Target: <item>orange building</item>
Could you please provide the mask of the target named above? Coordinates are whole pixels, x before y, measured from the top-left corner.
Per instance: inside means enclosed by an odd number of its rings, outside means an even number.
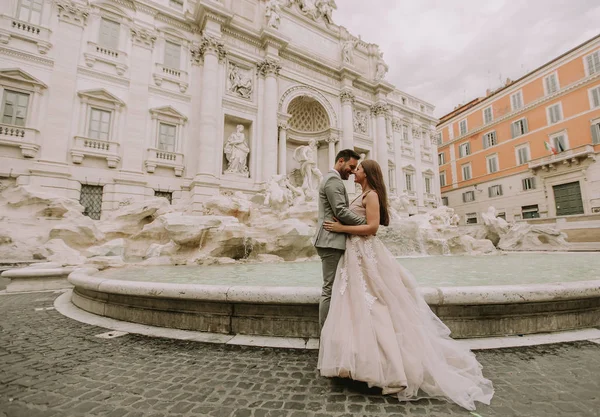
[[[458,108],[441,118],[436,130],[443,143],[438,147],[441,193],[444,204],[455,209],[461,219],[460,224],[481,223],[481,213],[494,205],[499,216],[509,221],[539,217],[554,217],[583,214],[600,213],[600,161],[596,161],[600,148],[600,34],[515,81],[507,81],[505,86]]]

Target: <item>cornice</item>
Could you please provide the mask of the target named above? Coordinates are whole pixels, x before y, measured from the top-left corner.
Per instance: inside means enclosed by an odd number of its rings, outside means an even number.
[[[52,59],[40,57],[39,55],[33,54],[26,52],[15,50],[10,48],[2,47],[0,45],[0,54],[14,57],[20,59],[37,63],[51,68],[54,67],[54,60]]]
[[[186,94],[176,93],[178,92],[169,91],[162,89],[162,88],[150,85],[148,88],[149,91],[158,95],[160,95],[164,97],[175,99],[180,101],[188,103],[191,102],[191,96]]]
[[[142,3],[136,2],[134,3],[133,1],[129,0],[111,0],[112,3],[115,3],[124,7],[132,11],[137,11],[137,5],[142,5]]]
[[[158,21],[174,26],[182,30],[189,32],[193,32],[193,28],[190,24],[186,22],[165,14],[160,11],[156,11],[155,19]]]
[[[86,23],[90,11],[90,7],[77,3],[72,0],[55,0],[55,3],[58,9],[58,14],[59,20],[79,26],[83,27]]]
[[[226,27],[222,28],[223,34],[229,35],[236,38],[241,40],[256,47],[260,48],[261,46],[260,38],[258,34],[255,35],[247,32],[241,32],[238,28],[234,28],[230,26],[231,27]]]
[[[249,102],[242,102],[233,98],[230,96],[225,95],[222,100],[224,109],[228,109],[242,111],[240,112],[246,113],[257,114],[258,110],[258,106],[256,104]]]
[[[130,29],[132,41],[138,45],[149,49],[153,49],[155,41],[157,38],[157,34],[155,31],[151,31],[141,27],[135,26]]]
[[[85,75],[98,79],[111,82],[117,84],[128,87],[130,86],[129,80],[122,77],[117,76],[96,71],[83,66],[79,66],[76,73],[80,74]]]

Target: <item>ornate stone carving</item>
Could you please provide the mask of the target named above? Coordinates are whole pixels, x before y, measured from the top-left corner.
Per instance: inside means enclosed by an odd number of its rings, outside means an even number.
[[[289,128],[288,123],[287,121],[279,121],[278,123],[278,127],[283,130],[287,130]]]
[[[321,18],[326,22],[333,25],[332,15],[332,11],[337,9],[337,4],[336,6],[335,0],[291,0],[290,4],[297,3],[300,10],[304,15],[316,21]]]
[[[59,20],[81,26],[85,26],[89,12],[89,8],[75,2],[71,0],[56,0],[56,4],[58,9],[58,14]]]
[[[154,46],[155,41],[157,37],[155,33],[148,30],[144,28],[136,27],[131,27],[131,36],[134,43],[147,48],[152,49]]]
[[[351,38],[346,40],[342,42],[342,59],[343,63],[352,64],[354,63],[354,50],[360,39],[360,35],[359,38]]]
[[[388,66],[383,59],[383,53],[380,53],[376,65],[375,79],[376,81],[380,81],[384,79],[386,74],[387,73],[389,68]]]
[[[368,120],[366,112],[359,110],[355,110],[353,116],[354,131],[358,133],[367,134],[368,128]]]
[[[300,171],[303,179],[302,188],[307,198],[313,196],[323,176],[321,172],[317,167],[316,154],[317,156],[317,143],[315,139],[311,139],[308,145],[301,146],[295,149],[294,154],[294,160],[301,164]]]
[[[194,62],[199,64],[203,59],[204,55],[207,53],[215,53],[218,57],[220,61],[225,58],[227,54],[224,44],[221,40],[211,36],[204,36],[201,41],[199,45],[191,49],[192,58]]]
[[[330,143],[334,143],[334,144],[338,142],[339,140],[340,139],[336,136],[330,136],[330,137],[325,139],[324,141],[329,144]]]
[[[413,128],[412,131],[413,138],[417,139],[421,139],[420,138],[421,133],[420,130]]]
[[[342,102],[342,103],[351,102],[349,103],[354,103],[355,99],[355,96],[353,92],[349,90],[345,90],[340,93],[340,98]]]
[[[250,99],[252,94],[253,88],[253,83],[251,75],[248,74],[248,71],[244,71],[235,64],[231,62],[229,63],[228,82],[228,87],[227,85],[228,92],[246,99]]]
[[[370,107],[371,114],[372,114],[376,116],[385,116],[388,112],[388,107],[386,104],[382,103],[376,103]]]
[[[269,28],[278,29],[280,25],[281,4],[280,0],[268,0],[266,5],[266,9],[265,16],[267,20],[267,25]]]
[[[392,127],[394,131],[401,132],[402,126],[401,121],[397,119],[393,119],[392,122]]]
[[[246,140],[245,135],[243,132],[245,126],[241,125],[237,125],[236,132],[232,133],[227,140],[224,147],[224,153],[228,162],[228,166],[224,173],[239,175],[239,176],[248,177],[249,173],[247,163],[247,159],[250,149]]]
[[[268,58],[266,60],[258,63],[257,66],[259,73],[264,76],[269,75],[279,75],[280,69],[281,71],[281,66],[278,61]]]

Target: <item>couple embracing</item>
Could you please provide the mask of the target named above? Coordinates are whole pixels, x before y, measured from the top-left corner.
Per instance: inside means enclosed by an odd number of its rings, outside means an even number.
[[[489,405],[494,392],[491,382],[484,377],[475,355],[450,337],[450,331],[432,311],[418,291],[416,282],[410,272],[401,266],[376,235],[379,225],[389,225],[387,194],[380,165],[371,159],[359,163],[360,157],[354,150],[346,149],[337,154],[334,167],[323,179],[319,188],[319,218],[314,244],[322,261],[323,287],[319,310],[321,330],[318,367],[322,376],[349,378],[382,388],[382,393],[397,396],[399,400],[414,400],[422,398],[437,398],[451,401],[469,410],[475,410],[475,400]],[[356,183],[360,184],[363,193],[350,202],[342,180],[346,180],[354,173]]]

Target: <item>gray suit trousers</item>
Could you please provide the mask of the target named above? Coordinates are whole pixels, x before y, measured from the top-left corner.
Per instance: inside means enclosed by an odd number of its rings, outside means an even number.
[[[339,261],[344,252],[343,250],[331,248],[321,248],[317,247],[316,250],[322,261],[323,285],[319,308],[319,320],[320,328],[322,328],[324,324],[328,314],[332,292],[332,288],[336,274]]]

